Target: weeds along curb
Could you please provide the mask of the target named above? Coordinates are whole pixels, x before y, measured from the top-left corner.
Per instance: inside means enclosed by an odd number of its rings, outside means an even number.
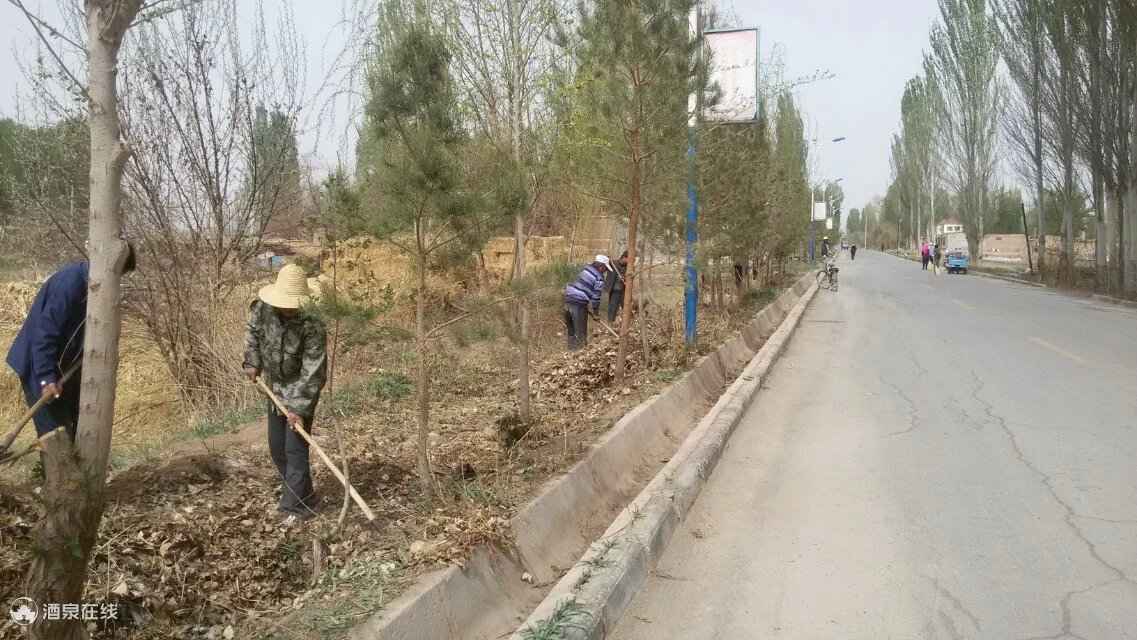
[[[741,372],[731,389],[747,376],[755,356],[760,360],[770,349],[758,347],[775,340],[782,322],[797,302],[813,285],[814,273],[806,273],[755,316],[739,334],[708,355],[666,389],[629,411],[591,447],[586,455],[563,474],[549,481],[511,520],[513,549],[505,550],[485,546],[475,550],[464,568],[454,566],[420,577],[414,585],[348,634],[356,640],[494,639],[507,637],[544,598],[550,586],[554,585],[651,480],[664,463],[690,448],[688,435],[705,423],[708,407],[713,415],[721,414],[722,394],[735,373]],[[558,612],[561,618],[577,614],[571,603]]]
[[[661,555],[672,534],[686,515],[721,457],[728,441],[759,389],[763,378],[783,351],[817,289],[812,282],[774,333],[689,436],[679,450],[639,495],[623,510],[605,533],[558,583],[510,640],[528,640],[532,638],[561,638],[575,640],[597,640],[605,637],[615,625]]]

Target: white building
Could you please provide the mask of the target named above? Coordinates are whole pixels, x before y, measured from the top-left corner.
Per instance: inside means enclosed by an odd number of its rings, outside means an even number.
[[[936,226],[936,237],[949,233],[963,232],[964,231],[962,223],[958,219],[952,218],[947,218]]]

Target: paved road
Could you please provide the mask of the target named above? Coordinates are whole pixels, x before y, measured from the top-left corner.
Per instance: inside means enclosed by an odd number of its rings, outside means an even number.
[[[977,276],[933,276],[915,264],[870,251],[842,265],[840,293],[819,291],[782,360],[776,366],[684,525],[676,533],[653,575],[610,637],[621,640],[704,639],[918,639],[1137,638],[1137,311]]]

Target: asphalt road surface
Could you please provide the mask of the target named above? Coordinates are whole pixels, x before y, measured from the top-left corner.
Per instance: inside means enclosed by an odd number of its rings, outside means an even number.
[[[842,259],[840,292],[819,291],[782,359],[775,366],[684,525],[677,531],[659,564],[610,637],[620,640],[703,639],[1108,639],[1137,638],[1137,310],[972,275],[935,276],[914,263],[874,252],[862,252],[854,263]]]

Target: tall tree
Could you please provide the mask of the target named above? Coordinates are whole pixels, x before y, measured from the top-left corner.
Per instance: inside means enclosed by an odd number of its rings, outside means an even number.
[[[247,172],[252,184],[259,187],[254,202],[256,228],[270,235],[274,233],[294,237],[304,222],[301,218],[301,173],[295,128],[296,114],[275,107],[270,111],[262,105],[257,105],[250,134],[251,142]]]
[[[902,135],[906,164],[905,181],[910,192],[912,211],[912,230],[914,241],[919,241],[919,236],[930,237],[933,233],[930,214],[928,227],[923,226],[925,199],[930,213],[930,198],[925,198],[926,194],[930,194],[936,126],[936,117],[934,99],[923,77],[917,76],[908,81],[901,102],[901,113]]]
[[[456,81],[470,124],[506,152],[493,155],[497,171],[509,183],[521,189],[508,189],[521,197],[504,199],[503,203],[512,205],[504,213],[511,216],[515,243],[511,280],[522,281],[526,274],[526,246],[531,213],[537,202],[549,158],[549,140],[533,133],[534,126],[554,130],[550,109],[542,107],[550,101],[550,76],[555,73],[554,52],[550,37],[565,9],[563,0],[450,0],[445,6],[446,23],[452,34]],[[524,296],[516,303],[518,395],[518,411],[522,422],[528,424],[531,417],[529,367],[530,309]]]
[[[941,21],[933,27],[931,35],[931,52],[925,65],[927,74],[935,80],[941,96],[938,106],[948,181],[961,196],[961,212],[973,249],[978,247],[989,205],[991,182],[996,163],[996,144],[1002,100],[1002,92],[998,75],[999,57],[999,34],[994,18],[988,14],[986,0],[939,0]]]
[[[1081,201],[1077,180],[1076,152],[1079,129],[1076,117],[1077,104],[1083,99],[1078,73],[1077,35],[1075,28],[1073,0],[1046,0],[1044,16],[1049,56],[1054,60],[1042,83],[1046,137],[1057,166],[1054,183],[1060,195],[1063,245],[1060,255],[1060,280],[1068,284],[1073,284],[1074,256],[1074,218],[1082,213],[1075,210]],[[1044,236],[1040,235],[1040,257],[1044,252]],[[1040,230],[1045,228],[1040,218]]]
[[[250,261],[260,251],[264,232],[274,215],[300,201],[293,130],[300,103],[295,71],[300,64],[295,32],[286,28],[271,35],[257,28],[247,40],[238,18],[238,0],[198,0],[171,14],[161,13],[138,28],[136,43],[123,53],[124,129],[136,148],[127,166],[128,228],[141,254],[160,267],[138,273],[144,284],[136,294],[144,322],[186,399],[216,405],[233,402],[232,372],[226,353],[225,332],[211,319],[213,311],[225,307],[246,276],[232,266]],[[263,23],[263,14],[255,13],[255,22]],[[260,107],[271,103],[272,113]]]
[[[1007,103],[1008,112],[1003,124],[1006,135],[1017,157],[1027,160],[1019,163],[1021,173],[1034,187],[1035,204],[1038,216],[1037,228],[1045,228],[1045,207],[1043,203],[1045,192],[1043,132],[1043,78],[1048,72],[1046,50],[1047,32],[1044,17],[1046,0],[995,0],[994,5],[995,14],[1001,28],[1001,53],[1016,91]],[[1038,268],[1042,270],[1045,259],[1045,236],[1039,236]]]
[[[1105,85],[1108,80],[1105,67],[1108,57],[1108,21],[1107,0],[1091,0],[1074,6],[1074,16],[1079,33],[1081,64],[1076,67],[1082,72],[1081,79],[1085,99],[1076,105],[1077,117],[1082,124],[1078,150],[1090,173],[1091,194],[1095,216],[1095,263],[1098,288],[1108,289],[1109,275],[1106,271],[1108,251],[1107,221],[1105,203],[1106,179],[1109,162],[1106,151],[1105,135],[1108,91]]]
[[[418,429],[418,474],[425,493],[433,495],[434,487],[429,457],[430,384],[427,314],[427,274],[431,259],[462,241],[463,224],[469,221],[470,209],[465,204],[461,157],[465,137],[459,125],[451,71],[452,57],[445,34],[421,5],[405,8],[391,2],[379,27],[383,33],[370,79],[364,136],[367,146],[361,158],[367,206],[361,208],[360,228],[394,245],[413,260],[416,274],[416,382]]]
[[[771,208],[775,212],[771,225],[774,241],[773,250],[778,259],[783,259],[791,254],[803,241],[807,228],[802,222],[810,217],[812,190],[808,183],[808,151],[803,120],[791,94],[784,91],[777,94],[774,118],[774,145],[771,172]]]
[[[65,67],[60,70],[72,81],[72,90],[86,99],[90,137],[90,189],[89,232],[90,262],[82,375],[82,403],[75,443],[58,431],[40,441],[44,456],[45,483],[42,495],[46,513],[33,533],[34,554],[28,574],[28,595],[39,602],[82,602],[87,568],[105,505],[105,487],[114,415],[121,313],[121,273],[128,254],[122,235],[123,170],[132,150],[123,140],[116,81],[121,46],[142,5],[142,0],[86,0],[85,7],[86,49],[86,83],[81,83],[74,72]],[[32,638],[51,640],[86,637],[86,631],[79,620],[39,620],[31,629]],[[37,34],[43,23],[27,14]]]
[[[625,274],[626,291],[615,370],[617,380],[623,380],[632,318],[632,302],[637,294],[637,269],[638,234],[645,202],[658,187],[673,192],[682,185],[683,158],[677,151],[684,147],[687,123],[686,96],[703,89],[696,84],[705,76],[696,56],[701,43],[689,33],[689,16],[694,6],[694,0],[600,0],[579,6],[579,79],[588,85],[579,95],[585,100],[590,122],[579,124],[595,133],[587,136],[593,156],[590,163],[596,176],[594,194],[627,217],[628,267]]]

